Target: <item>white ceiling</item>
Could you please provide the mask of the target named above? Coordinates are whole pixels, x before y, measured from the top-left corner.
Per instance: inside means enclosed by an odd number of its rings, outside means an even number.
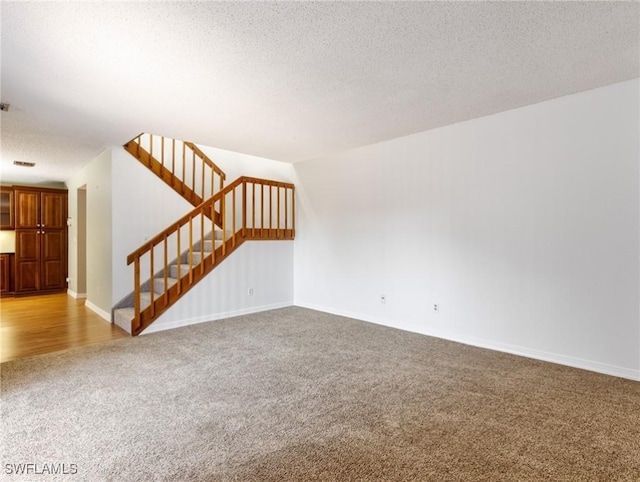
[[[120,145],[141,132],[151,132],[254,155],[291,162],[308,159],[640,76],[640,4],[636,2],[380,2],[223,2],[150,3],[146,2],[15,3],[2,1],[1,100],[11,104],[10,112],[2,112],[1,174],[3,182],[35,182],[67,179],[108,145]],[[37,162],[33,169],[12,167],[14,159]]]

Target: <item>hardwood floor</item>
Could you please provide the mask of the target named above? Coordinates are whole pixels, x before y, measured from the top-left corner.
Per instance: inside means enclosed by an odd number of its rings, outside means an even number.
[[[0,303],[0,362],[3,362],[90,344],[128,337],[127,333],[115,325],[107,322],[84,306],[84,299],[77,300],[64,293],[59,294],[14,298],[1,298]]]

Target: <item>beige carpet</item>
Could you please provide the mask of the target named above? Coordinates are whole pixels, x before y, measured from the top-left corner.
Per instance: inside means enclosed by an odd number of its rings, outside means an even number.
[[[2,477],[6,480],[49,480],[53,477],[7,475],[7,464],[76,464],[77,474],[54,479],[81,481],[301,480],[566,481],[640,481],[640,383],[493,352],[299,308],[288,308],[11,362],[2,365]]]

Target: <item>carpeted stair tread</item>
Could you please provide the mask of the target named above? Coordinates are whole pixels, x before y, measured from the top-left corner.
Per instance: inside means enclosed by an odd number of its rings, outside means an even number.
[[[203,254],[199,249],[198,251],[194,251],[192,254],[192,263],[194,266],[200,263],[202,259],[207,257],[211,255],[211,251],[205,250]]]
[[[212,250],[212,242],[210,239],[208,240],[203,241],[205,251],[207,251],[211,252]],[[218,248],[223,245],[221,244],[224,243],[220,240],[215,240],[215,248]]]
[[[217,229],[215,232],[215,239],[218,240],[222,240],[222,234],[223,234],[222,230]],[[229,239],[232,235],[232,231],[230,230],[226,230],[226,234],[225,239]],[[205,235],[204,239],[207,240],[211,240],[212,236],[211,232],[210,232]]]
[[[181,264],[180,267],[181,276],[178,276],[178,267],[179,266],[175,265],[170,266],[170,273],[172,278],[184,277],[184,276],[188,275],[189,271],[189,266],[185,264]]]
[[[154,279],[154,289],[155,293],[160,294],[164,294],[165,288],[165,281],[163,277],[159,277]],[[167,277],[167,289],[169,289],[176,284],[178,280],[172,277]]]
[[[129,331],[131,322],[135,315],[135,309],[134,305],[129,307],[124,307],[113,310],[114,318],[114,322],[120,327],[128,326],[127,331]],[[151,305],[151,292],[140,292],[140,310],[142,311]],[[158,298],[162,294],[155,293],[154,300]],[[173,281],[177,283],[177,280]]]

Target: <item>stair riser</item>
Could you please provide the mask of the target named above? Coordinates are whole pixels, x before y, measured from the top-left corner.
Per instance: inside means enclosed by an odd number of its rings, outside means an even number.
[[[178,272],[177,267],[178,266],[174,265],[170,267],[170,273],[172,278],[176,278],[177,279],[182,277],[188,275],[189,271],[189,267],[185,265],[180,265],[180,270],[182,274],[181,276],[178,276]]]
[[[158,294],[163,294],[165,290],[165,285],[164,278],[156,278],[154,281],[154,291]],[[176,284],[177,281],[178,280],[172,277],[169,277],[167,280],[168,289],[169,288]]]
[[[196,251],[194,250],[191,256],[192,258],[192,263],[191,263],[194,267],[198,265],[201,261],[203,259],[209,256],[210,256],[211,252],[207,251],[204,252],[204,256],[202,255],[200,251]],[[187,265],[188,267],[189,262],[188,264],[189,255],[187,254],[182,257],[181,265]]]
[[[211,255],[211,251],[205,250],[203,255],[201,252],[194,252],[192,256],[194,266],[198,264]]]
[[[215,233],[215,239],[221,241],[223,236],[222,235],[222,230],[216,230]],[[231,230],[227,230],[226,233],[225,239],[227,240],[231,238],[232,234]],[[212,237],[210,232],[205,236],[204,240],[211,240]]]
[[[207,253],[213,251],[213,243],[211,240],[203,241],[204,249]],[[222,246],[222,241],[220,241],[216,240],[215,244],[215,248],[220,248],[218,247]],[[200,247],[198,243],[197,247],[193,247],[198,252]]]
[[[130,309],[115,309],[113,315],[113,320],[115,324],[130,334],[132,333],[132,320],[135,315],[130,313]]]
[[[143,310],[150,306],[150,300],[151,298],[150,293],[140,293],[140,309]],[[154,295],[154,299],[158,298]]]

